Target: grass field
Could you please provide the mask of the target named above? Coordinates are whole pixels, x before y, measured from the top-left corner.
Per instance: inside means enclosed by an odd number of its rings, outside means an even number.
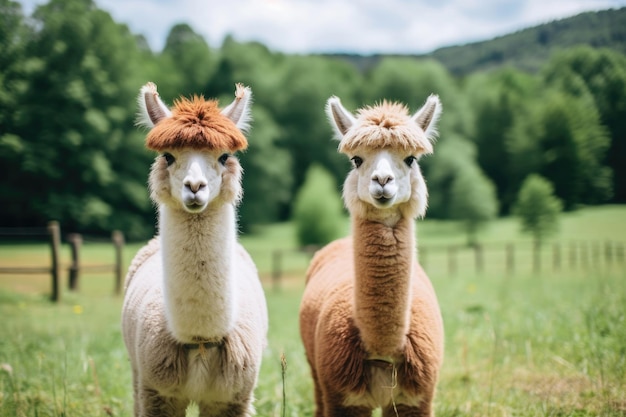
[[[553,270],[549,244],[543,255],[542,273],[532,274],[530,251],[516,251],[516,273],[505,274],[497,249],[510,241],[522,248],[527,239],[518,233],[516,222],[503,218],[481,235],[483,244],[494,249],[486,252],[483,272],[476,272],[471,250],[459,250],[456,273],[450,276],[446,252],[429,252],[427,269],[438,293],[446,331],[446,354],[436,400],[437,416],[626,416],[626,264],[615,256],[610,263],[602,257],[590,259]],[[60,304],[49,303],[49,277],[0,275],[0,417],[27,416],[39,417],[132,416],[132,399],[130,370],[120,333],[121,297],[114,297],[112,272],[83,275],[79,294],[64,290]],[[269,341],[256,394],[258,416],[281,416],[283,397],[281,355],[285,356],[285,416],[311,416],[313,412],[311,379],[298,333],[297,314],[308,255],[294,251],[286,253],[282,261],[284,270],[280,288],[273,288],[270,278],[273,250],[295,248],[290,224],[262,227],[257,234],[241,238],[259,266],[265,284],[270,317]],[[589,242],[626,241],[626,207],[610,206],[583,210],[564,216],[558,242],[578,241]],[[421,248],[461,244],[466,240],[452,222],[423,221],[418,227]],[[0,245],[0,265],[46,264],[49,250],[43,244]],[[85,244],[84,262],[112,263],[113,249],[106,244]],[[140,244],[127,245],[124,258],[128,263]],[[70,256],[64,247],[63,260]]]

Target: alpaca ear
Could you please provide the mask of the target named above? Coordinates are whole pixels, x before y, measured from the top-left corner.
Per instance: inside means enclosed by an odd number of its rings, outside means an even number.
[[[420,110],[419,109],[412,118],[425,133],[427,138],[432,141],[437,135],[437,128],[436,126],[441,113],[442,107],[438,96],[434,94],[431,94],[426,101]]]
[[[355,119],[352,114],[343,107],[339,98],[335,96],[333,96],[328,99],[326,106],[326,113],[338,139],[341,139],[347,132],[354,123]]]
[[[252,90],[248,87],[244,87],[243,84],[237,83],[236,85],[235,100],[229,105],[223,109],[221,113],[230,119],[243,132],[247,132],[250,127],[251,117],[250,108],[252,101]]]
[[[141,88],[138,99],[139,111],[137,115],[136,125],[151,128],[161,120],[171,116],[171,113],[169,109],[162,101],[157,91],[157,87],[153,82],[149,82]]]

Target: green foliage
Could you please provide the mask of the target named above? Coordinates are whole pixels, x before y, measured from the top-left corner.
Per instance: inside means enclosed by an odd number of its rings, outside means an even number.
[[[237,81],[252,87],[254,93],[253,120],[249,150],[240,156],[244,170],[244,200],[239,210],[242,231],[256,230],[252,226],[291,218],[295,192],[301,188],[308,168],[316,163],[327,168],[337,183],[343,180],[348,163],[339,155],[323,110],[328,96],[338,95],[349,110],[385,99],[403,101],[413,113],[431,92],[439,95],[444,107],[434,154],[419,161],[430,190],[429,217],[446,218],[453,216],[454,192],[465,172],[483,172],[495,185],[502,214],[508,214],[524,178],[535,171],[550,180],[568,210],[586,204],[626,201],[626,63],[622,42],[626,9],[586,14],[482,43],[443,49],[425,57],[289,55],[278,53],[257,42],[238,42],[229,35],[219,49],[211,49],[201,35],[184,22],[171,27],[164,50],[153,53],[143,38],[133,34],[90,0],[52,0],[38,7],[32,16],[23,16],[19,2],[0,0],[0,178],[0,226],[40,226],[52,218],[61,221],[64,230],[107,235],[113,229],[123,229],[129,239],[147,239],[154,231],[154,210],[147,195],[146,178],[153,155],[144,148],[144,134],[133,126],[137,91],[147,81],[155,81],[165,102],[195,93],[220,99],[221,104],[230,102]],[[578,43],[610,46],[613,50],[581,47],[560,51]],[[542,69],[537,73],[522,72],[520,68]]]
[[[300,246],[315,245],[323,245],[333,240],[341,235],[343,211],[341,198],[338,193],[333,177],[323,168],[317,165],[312,165],[307,171],[304,184],[297,194],[294,204],[294,212],[293,217],[296,224],[296,232]]]
[[[556,193],[563,201],[566,209],[572,209],[582,203],[598,203],[607,201],[611,194],[611,170],[603,164],[609,141],[605,128],[600,124],[599,115],[592,99],[584,87],[579,96],[565,93],[561,90],[553,89],[546,91],[541,102],[535,104],[525,119],[517,119],[511,130],[507,144],[510,155],[513,178],[520,179],[532,172],[538,172],[554,184]]]
[[[363,103],[369,105],[384,100],[399,101],[411,108],[413,113],[419,108],[430,94],[438,94],[441,101],[444,115],[437,126],[442,138],[455,132],[464,133],[467,129],[468,122],[463,100],[456,83],[447,70],[441,63],[433,60],[418,60],[407,58],[385,57],[369,72],[363,87],[364,92]]]
[[[466,88],[468,99],[472,104],[472,114],[474,118],[470,138],[477,146],[477,161],[483,171],[494,183],[497,189],[497,195],[503,213],[508,213],[518,191],[520,183],[513,174],[511,170],[511,163],[520,160],[520,155],[511,153],[507,146],[506,138],[515,123],[518,119],[523,124],[526,119],[527,107],[532,106],[539,91],[537,80],[531,76],[511,68],[506,68],[488,73],[478,73],[469,77]]]
[[[292,175],[286,175],[291,170],[291,156],[285,149],[277,146],[276,141],[280,130],[271,117],[262,107],[254,107],[252,113],[254,122],[252,130],[249,136],[249,148],[240,155],[241,164],[244,170],[243,182],[244,196],[243,201],[239,209],[239,224],[243,231],[249,231],[252,225],[258,225],[275,221],[279,216],[280,209],[290,201],[292,195],[290,191],[293,179]]]
[[[203,37],[195,32],[188,24],[178,24],[173,26],[168,35],[165,46],[160,58],[164,60],[170,60],[173,68],[172,76],[177,76],[178,80],[174,89],[177,95],[188,96],[199,93],[198,88],[207,84],[212,77],[215,65],[217,60],[213,57],[208,45]]]
[[[618,10],[610,10],[583,13],[573,17],[544,24],[490,40],[459,46],[441,48],[428,55],[444,64],[453,74],[460,76],[508,65],[527,71],[538,71],[553,53],[580,45],[587,45],[595,47],[609,47],[622,54],[626,53],[626,47],[623,41],[626,37],[626,7]]]
[[[611,139],[606,161],[613,171],[613,182],[612,187],[615,195],[614,200],[618,202],[626,202],[626,164],[622,163],[626,158],[626,100],[626,55],[607,49],[596,49],[589,47],[578,47],[555,55],[544,69],[543,76],[548,83],[558,85],[570,93],[576,95],[588,94],[593,97],[600,121],[607,129]]]
[[[455,197],[452,191],[452,185],[457,177],[465,170],[478,169],[471,166],[475,165],[476,151],[474,144],[459,136],[455,135],[451,135],[446,137],[435,144],[435,151],[434,155],[425,157],[420,160],[420,165],[426,165],[428,168],[425,175],[429,192],[429,200],[427,216],[430,218],[451,218],[450,208]]]
[[[453,181],[451,189],[452,197],[450,211],[451,218],[462,220],[467,236],[468,245],[475,245],[477,242],[477,234],[478,230],[486,225],[489,221],[494,219],[498,213],[498,202],[495,187],[491,181],[478,169],[473,165],[466,165],[458,174]]]
[[[135,148],[125,146],[133,115],[137,51],[134,40],[125,26],[117,25],[108,14],[98,9],[89,0],[53,1],[38,8],[34,15],[40,29],[28,43],[29,65],[27,86],[14,97],[16,105],[28,110],[18,112],[9,137],[4,136],[1,144],[11,146],[13,153],[0,155],[3,166],[6,158],[11,171],[2,188],[19,191],[12,195],[12,205],[2,205],[0,217],[11,220],[12,224],[44,224],[50,219],[58,219],[70,230],[101,232],[115,228],[119,219],[145,214],[152,208],[148,203],[139,208],[129,205],[118,184],[126,180],[136,181],[134,164],[143,162],[148,166],[149,158],[145,151],[133,152]],[[142,235],[152,226],[143,226]]]
[[[522,232],[523,231],[531,234],[536,242],[540,244],[544,239],[558,230],[558,223],[559,215],[562,210],[562,204],[560,200],[554,196],[554,190],[551,183],[539,175],[531,174],[524,182],[519,192],[518,198],[513,209],[514,214],[520,218]]]
[[[327,120],[324,110],[327,99],[333,95],[341,97],[345,102],[349,103],[361,79],[359,74],[351,67],[343,62],[327,60],[319,57],[293,56],[286,60],[280,86],[276,86],[275,97],[276,122],[281,126],[282,132],[279,143],[290,152],[293,159],[292,172],[294,193],[302,184],[309,166],[313,163],[321,164],[329,169],[338,183],[345,174],[347,164],[345,158],[337,152],[331,128]]]

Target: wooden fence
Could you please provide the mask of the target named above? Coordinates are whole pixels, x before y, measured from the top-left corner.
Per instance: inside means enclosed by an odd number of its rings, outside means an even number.
[[[538,274],[545,272],[557,272],[571,270],[594,268],[609,268],[615,266],[622,267],[626,266],[626,246],[624,242],[608,241],[585,241],[551,242],[540,246],[528,241],[514,242],[493,243],[484,245],[466,246],[457,245],[423,246],[419,247],[419,255],[420,263],[425,270],[434,269],[452,276],[456,275],[462,267],[464,271],[472,270],[476,273],[493,272],[511,275],[519,272]]]
[[[462,273],[500,273],[510,276],[520,273],[538,273],[583,270],[594,268],[616,268],[626,269],[626,246],[625,242],[607,241],[579,241],[553,242],[538,246],[529,241],[512,242],[492,243],[472,246],[462,245],[420,245],[418,251],[420,264],[430,274],[443,274],[453,277]],[[271,252],[271,276],[273,288],[278,288],[285,271],[284,265],[289,257],[302,257],[304,253],[310,258],[317,249],[315,246],[302,249],[278,249]]]
[[[50,261],[49,265],[0,267],[0,274],[51,274],[51,300],[57,303],[60,299],[60,281],[62,265],[60,259],[61,237],[61,231],[59,223],[51,220],[46,227],[18,228],[0,228],[0,239],[21,240],[47,241],[50,246]],[[81,249],[85,240],[102,242],[104,239],[84,237],[75,233],[67,235],[65,240],[70,245],[71,255],[71,261],[68,268],[68,288],[73,291],[79,290],[80,277],[82,273],[113,271],[115,283],[114,288],[115,294],[120,294],[123,270],[123,263],[122,252],[125,240],[122,232],[114,231],[111,238],[115,253],[115,262],[107,264],[82,264],[81,259]]]

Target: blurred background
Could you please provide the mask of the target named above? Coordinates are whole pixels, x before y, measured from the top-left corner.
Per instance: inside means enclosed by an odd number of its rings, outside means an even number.
[[[481,221],[510,214],[524,180],[535,173],[550,183],[564,210],[570,211],[582,206],[626,202],[626,13],[625,2],[510,2],[479,5],[445,1],[436,8],[414,2],[372,3],[259,1],[196,2],[56,0],[48,2],[0,0],[0,226],[43,226],[52,219],[60,222],[64,231],[106,235],[119,228],[129,240],[145,240],[155,233],[154,209],[147,195],[147,172],[155,155],[144,148],[145,133],[134,126],[137,92],[145,82],[154,81],[167,104],[181,95],[201,94],[230,103],[236,81],[251,86],[255,96],[249,151],[240,155],[243,167],[245,196],[239,212],[242,232],[254,234],[256,226],[292,219],[294,203],[311,167],[329,174],[337,195],[350,164],[338,152],[323,110],[327,97],[337,94],[349,110],[385,99],[403,101],[414,113],[431,93],[439,94],[444,110],[434,154],[420,160],[430,190],[429,219],[465,219],[471,211]]]

